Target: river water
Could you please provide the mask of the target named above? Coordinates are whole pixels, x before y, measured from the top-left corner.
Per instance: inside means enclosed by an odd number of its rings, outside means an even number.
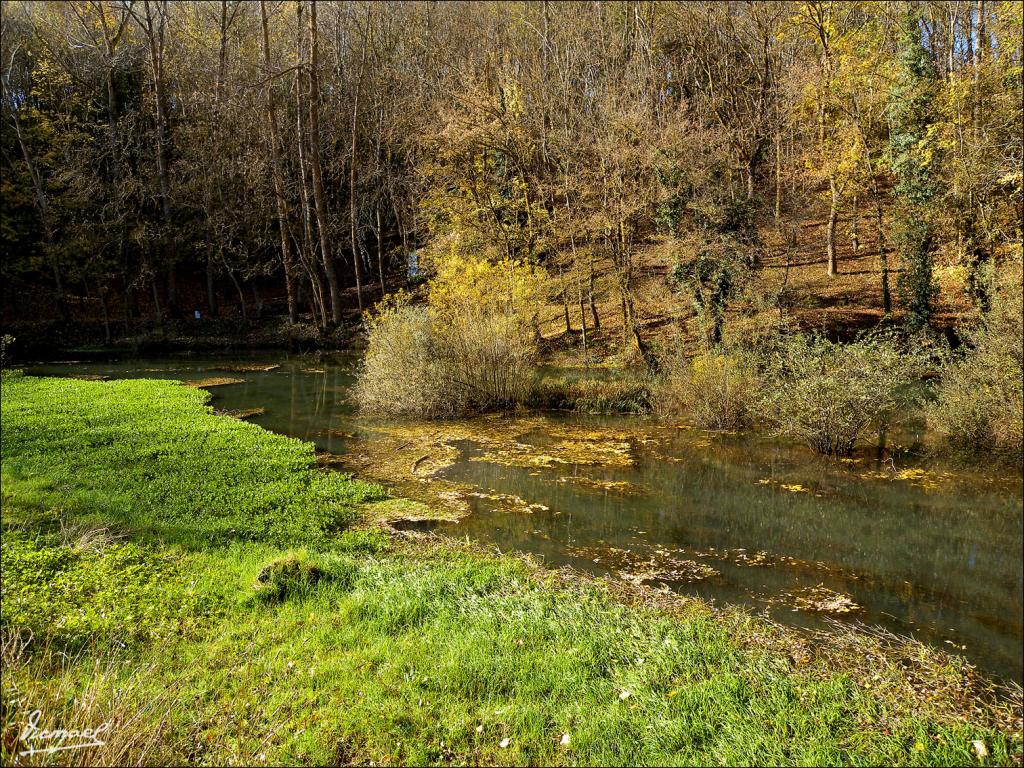
[[[548,414],[503,419],[502,430],[522,426],[503,442],[473,438],[474,422],[460,422],[453,459],[422,480],[475,491],[461,494],[471,513],[456,522],[415,524],[509,550],[527,551],[548,562],[640,581],[725,604],[743,604],[789,624],[820,628],[828,617],[877,625],[961,654],[989,674],[1021,682],[1024,627],[1021,472],[983,462],[969,466],[925,455],[908,434],[882,451],[867,448],[851,462],[817,457],[803,447],[761,436],[705,433],[641,418]],[[267,429],[317,443],[319,449],[340,455],[374,446],[380,425],[357,417],[348,399],[355,366],[353,357],[317,358],[271,353],[212,357],[176,356],[94,363],[67,361],[28,367],[29,374],[196,379],[228,375],[245,381],[212,389],[216,409],[266,409],[251,420]],[[225,362],[280,366],[270,371],[224,372]],[[608,459],[591,462],[584,448]]]

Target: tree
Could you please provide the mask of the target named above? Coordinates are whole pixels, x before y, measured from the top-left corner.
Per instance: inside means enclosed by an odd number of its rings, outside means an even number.
[[[933,301],[937,292],[933,277],[933,261],[936,244],[934,217],[929,205],[939,191],[937,175],[938,149],[934,128],[936,123],[935,100],[938,89],[937,71],[929,51],[922,45],[920,19],[911,9],[902,18],[894,83],[889,100],[890,134],[890,163],[897,181],[894,191],[897,201],[898,230],[896,236],[903,268],[899,282],[908,328],[915,332],[927,327],[933,311]]]

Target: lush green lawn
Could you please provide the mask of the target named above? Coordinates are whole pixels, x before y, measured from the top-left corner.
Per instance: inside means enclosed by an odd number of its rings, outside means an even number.
[[[11,763],[22,746],[14,739],[30,711],[42,709],[43,724],[71,728],[112,721],[104,747],[54,754],[58,762],[326,763],[375,761],[383,763],[1012,764],[1021,736],[995,725],[1009,718],[999,705],[970,700],[972,679],[952,661],[914,649],[920,660],[900,665],[872,641],[847,639],[840,653],[806,648],[765,622],[691,603],[673,612],[621,603],[597,582],[562,579],[519,558],[487,556],[452,542],[398,539],[357,527],[360,504],[382,497],[382,489],[314,469],[312,447],[210,412],[201,392],[158,381],[88,382],[5,377],[2,388],[3,554],[3,763]],[[991,755],[979,761],[971,741],[982,740]]]

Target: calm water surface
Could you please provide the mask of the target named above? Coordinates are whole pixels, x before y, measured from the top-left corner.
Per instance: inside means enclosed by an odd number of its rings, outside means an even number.
[[[553,414],[548,421],[635,433],[630,442],[635,463],[630,467],[572,466],[523,468],[479,460],[483,449],[472,441],[460,442],[461,459],[439,473],[445,479],[474,485],[487,495],[509,494],[548,508],[515,514],[488,498],[472,497],[472,514],[457,523],[438,524],[436,530],[534,554],[555,565],[567,564],[596,573],[663,564],[666,557],[708,564],[716,573],[700,581],[660,579],[671,588],[718,602],[748,605],[786,623],[815,627],[824,623],[820,614],[794,609],[793,595],[820,586],[852,598],[860,608],[842,616],[908,635],[963,654],[989,673],[1021,682],[1024,597],[1022,538],[1022,477],[1018,470],[987,466],[960,466],[897,449],[895,455],[866,451],[855,464],[818,458],[802,447],[757,437],[674,430],[667,439],[643,442],[653,423],[640,419]],[[355,366],[353,358],[322,359],[273,353],[215,357],[181,356],[99,363],[63,362],[30,367],[33,374],[105,374],[113,377],[194,378],[217,375],[243,378],[245,383],[215,388],[213,404],[222,409],[265,408],[253,421],[271,430],[314,442],[323,449],[342,454],[364,428],[347,400]],[[226,361],[280,363],[274,371],[229,373],[216,369]],[[628,481],[636,492],[627,495],[603,489],[587,481]],[[893,468],[926,470],[919,478],[893,479]],[[541,429],[519,440],[541,446],[552,438]]]

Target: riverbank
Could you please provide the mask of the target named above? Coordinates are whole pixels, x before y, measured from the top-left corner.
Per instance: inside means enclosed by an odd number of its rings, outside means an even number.
[[[851,632],[814,637],[696,601],[541,568],[528,559],[488,553],[450,539],[395,533],[368,524],[367,509],[380,510],[384,488],[315,469],[313,446],[209,411],[204,393],[162,381],[90,382],[64,379],[3,379],[3,501],[4,763],[14,763],[24,746],[15,739],[33,709],[42,711],[39,727],[91,727],[110,721],[103,746],[54,754],[54,761],[192,763],[503,763],[1020,764],[1020,703],[998,693],[959,659],[916,644]]]
[[[151,321],[139,321],[127,328],[123,323],[107,325],[97,321],[25,321],[4,323],[0,331],[14,339],[8,352],[11,360],[21,361],[56,357],[101,360],[122,355],[156,354],[182,352],[228,352],[246,350],[334,351],[350,349],[360,344],[358,317],[352,317],[346,322],[326,332],[310,321],[289,324],[287,317],[276,315],[250,319],[202,317],[164,320],[161,328]]]

